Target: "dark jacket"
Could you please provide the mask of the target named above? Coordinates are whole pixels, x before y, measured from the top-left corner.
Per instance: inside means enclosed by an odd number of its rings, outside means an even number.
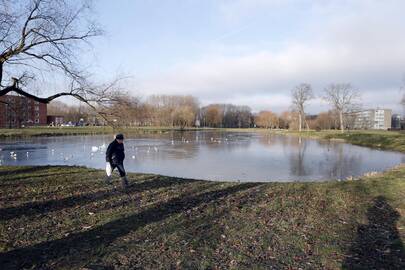
[[[125,158],[124,148],[124,144],[119,144],[115,139],[114,141],[110,143],[107,149],[106,154],[106,162],[110,162],[112,164],[122,164]]]

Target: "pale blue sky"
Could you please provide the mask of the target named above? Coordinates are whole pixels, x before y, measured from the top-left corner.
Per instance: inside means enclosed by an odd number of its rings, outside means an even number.
[[[127,85],[134,94],[144,96],[152,94],[192,94],[201,100],[202,105],[212,102],[228,102],[250,105],[254,110],[269,109],[280,111],[288,109],[290,102],[289,94],[294,85],[303,82],[312,83],[316,93],[320,94],[325,84],[333,82],[350,82],[362,91],[364,107],[389,107],[400,110],[398,103],[399,89],[405,69],[405,20],[402,13],[405,8],[405,1],[352,0],[348,1],[236,0],[232,1],[218,0],[190,0],[142,1],[119,0],[115,1],[99,0],[94,2],[98,19],[107,34],[94,42],[94,56],[93,69],[98,77],[119,73],[133,76]],[[328,107],[319,100],[315,100],[308,108],[315,113]]]
[[[107,53],[114,49],[116,57],[113,61],[113,65],[123,68],[138,69],[139,73],[144,74],[161,70],[176,64],[193,60],[198,60],[206,54],[219,53],[232,56],[259,50],[277,50],[292,37],[301,36],[302,21],[309,20],[304,18],[304,12],[310,12],[310,6],[304,5],[293,8],[287,5],[285,9],[280,9],[276,12],[271,10],[252,9],[252,12],[230,15],[226,10],[228,1],[209,0],[201,1],[192,0],[146,1],[136,1],[124,0],[114,1],[102,0],[95,3],[99,20],[106,32],[105,39],[96,46],[99,51]],[[107,65],[109,60],[102,56],[98,58],[103,65]],[[234,50],[224,51],[220,46],[232,46]],[[285,19],[292,15],[290,20]]]

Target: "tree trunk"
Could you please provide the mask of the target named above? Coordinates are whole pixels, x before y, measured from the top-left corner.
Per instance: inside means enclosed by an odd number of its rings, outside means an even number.
[[[2,84],[3,70],[3,62],[0,62],[0,89]]]
[[[301,132],[302,128],[302,115],[303,114],[299,113],[299,132]]]
[[[340,127],[342,134],[344,132],[344,128],[343,117],[343,111],[340,111],[339,114],[340,123]]]

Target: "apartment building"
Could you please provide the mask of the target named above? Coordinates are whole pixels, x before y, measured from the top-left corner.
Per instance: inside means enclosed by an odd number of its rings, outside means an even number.
[[[0,96],[0,127],[5,128],[17,128],[27,126],[38,126],[47,124],[47,104],[39,102],[24,96],[10,95]]]
[[[386,130],[391,128],[392,120],[392,109],[369,109],[367,110],[359,111],[353,113],[354,118],[354,122],[353,129],[369,129]]]

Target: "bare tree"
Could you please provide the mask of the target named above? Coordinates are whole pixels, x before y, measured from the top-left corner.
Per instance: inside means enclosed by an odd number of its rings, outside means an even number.
[[[176,107],[172,113],[173,124],[174,126],[178,126],[182,129],[183,129],[187,126],[192,126],[196,116],[194,110],[189,106],[184,106],[180,107]]]
[[[223,119],[223,112],[220,106],[215,104],[212,104],[207,106],[202,109],[203,119],[203,125],[211,127],[221,127]]]
[[[336,120],[336,115],[333,111],[329,111],[327,112],[320,112],[317,117],[314,124],[315,126],[315,128],[322,130],[327,130],[337,127],[335,126]]]
[[[273,128],[278,128],[279,126],[279,117],[274,113],[270,111],[260,111],[256,117],[255,118],[255,122],[258,127],[268,128],[272,129]]]
[[[110,122],[116,123],[117,126],[133,126],[137,124],[138,120],[138,115],[140,114],[139,109],[141,105],[140,98],[132,96],[128,94],[119,96],[121,97],[117,97],[118,102],[117,102],[103,110],[108,119],[110,119],[109,123]]]
[[[314,96],[311,85],[306,83],[301,83],[292,90],[292,102],[295,110],[297,110],[299,118],[298,128],[301,133],[302,127],[303,120],[306,124],[306,128],[309,129],[308,125],[305,120],[305,104],[310,100],[314,98]]]
[[[334,110],[338,113],[339,117],[339,123],[341,132],[343,133],[345,128],[345,115],[355,110],[359,105],[360,94],[359,94],[358,90],[353,88],[350,83],[333,83],[326,87],[324,91],[325,91],[325,96],[323,97],[329,104],[333,106]]]
[[[176,126],[175,120],[173,117],[174,115],[178,115],[179,111],[175,114],[172,113],[176,111],[176,109],[186,107],[188,112],[190,108],[195,116],[199,109],[199,105],[198,99],[192,96],[188,95],[184,96],[180,95],[153,95],[148,98],[146,102],[150,107],[153,121],[155,125],[164,126]]]
[[[0,96],[14,92],[43,103],[47,103],[62,96],[71,96],[95,108],[99,104],[110,102],[116,94],[114,88],[118,80],[105,84],[97,85],[90,83],[89,74],[79,67],[78,55],[83,45],[88,45],[91,38],[101,35],[102,32],[95,22],[91,21],[91,9],[90,1],[84,0],[71,1],[63,0],[0,0]],[[45,77],[47,82],[53,78],[58,78],[60,83],[67,82],[60,89],[46,97],[40,97],[34,90],[35,82]],[[51,86],[42,84],[38,90],[50,90]]]

